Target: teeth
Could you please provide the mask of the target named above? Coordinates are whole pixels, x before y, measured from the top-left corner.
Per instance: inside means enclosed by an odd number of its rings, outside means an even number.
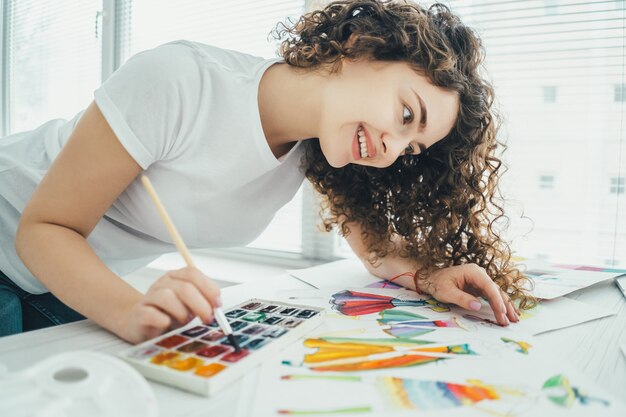
[[[357,130],[359,144],[360,148],[360,154],[362,158],[367,158],[369,155],[367,147],[366,140],[362,127],[359,127],[358,132]]]

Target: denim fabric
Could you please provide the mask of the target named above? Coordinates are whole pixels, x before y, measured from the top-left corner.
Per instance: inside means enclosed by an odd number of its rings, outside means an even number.
[[[23,332],[81,320],[86,318],[64,304],[51,293],[37,294],[31,294],[23,290],[15,284],[5,275],[0,270],[0,337]]]

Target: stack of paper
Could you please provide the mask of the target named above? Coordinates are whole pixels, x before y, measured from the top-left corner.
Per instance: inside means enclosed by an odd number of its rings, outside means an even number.
[[[479,312],[471,312],[404,289],[385,287],[381,280],[368,273],[357,260],[348,260],[290,273],[311,285],[314,289],[280,292],[278,298],[328,308],[324,325],[306,338],[296,343],[261,369],[254,409],[256,415],[381,415],[476,416],[481,415],[524,416],[547,415],[554,416],[626,416],[625,405],[542,347],[534,335],[611,315],[611,311],[564,298],[541,302],[537,308],[523,312],[520,322],[513,326],[501,327],[494,323],[494,316],[486,302]],[[559,293],[554,287],[544,294]]]

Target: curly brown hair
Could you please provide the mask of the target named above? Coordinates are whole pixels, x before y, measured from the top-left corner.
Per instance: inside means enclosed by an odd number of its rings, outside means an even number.
[[[497,147],[505,147],[497,138],[499,119],[493,108],[495,90],[480,74],[485,51],[478,36],[444,5],[436,3],[427,9],[410,2],[369,0],[334,1],[322,9],[310,12],[290,24],[280,23],[274,30],[276,38],[281,40],[280,55],[292,66],[311,69],[323,67],[339,72],[341,59],[362,59],[406,62],[419,73],[427,76],[434,85],[459,93],[460,107],[455,126],[447,136],[421,154],[400,156],[391,166],[382,169],[351,164],[341,168],[332,168],[322,154],[318,139],[306,140],[304,162],[306,175],[323,198],[324,225],[328,232],[337,224],[345,236],[350,232],[346,223],[357,222],[362,228],[372,265],[395,249],[392,235],[403,237],[404,244],[398,255],[417,260],[421,267],[417,279],[436,269],[472,262],[484,268],[492,279],[513,299],[519,300],[521,309],[534,305],[534,299],[523,289],[529,281],[512,263],[510,248],[496,229],[507,223],[498,183],[503,163],[496,155]]]

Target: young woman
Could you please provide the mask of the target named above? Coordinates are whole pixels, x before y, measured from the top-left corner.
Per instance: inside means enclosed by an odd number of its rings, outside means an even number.
[[[146,340],[197,316],[209,322],[213,306],[221,305],[218,288],[197,269],[186,268],[166,273],[143,295],[120,278],[175,248],[137,176],[147,173],[189,247],[219,247],[244,245],[260,234],[278,209],[292,198],[306,175],[325,199],[326,227],[338,226],[369,271],[384,279],[403,274],[398,283],[472,310],[479,308],[479,295],[488,300],[501,326],[520,319],[512,300],[528,301],[520,286],[524,277],[512,266],[509,249],[492,227],[504,215],[496,200],[499,168],[492,88],[478,73],[483,54],[479,38],[442,4],[425,9],[409,2],[339,1],[302,17],[294,26],[278,25],[282,59],[264,59],[192,42],[173,42],[133,56],[96,91],[94,103],[70,121],[54,120],[30,132],[13,135],[0,141],[0,271],[0,329],[5,334],[79,319],[83,314],[131,343]]]

